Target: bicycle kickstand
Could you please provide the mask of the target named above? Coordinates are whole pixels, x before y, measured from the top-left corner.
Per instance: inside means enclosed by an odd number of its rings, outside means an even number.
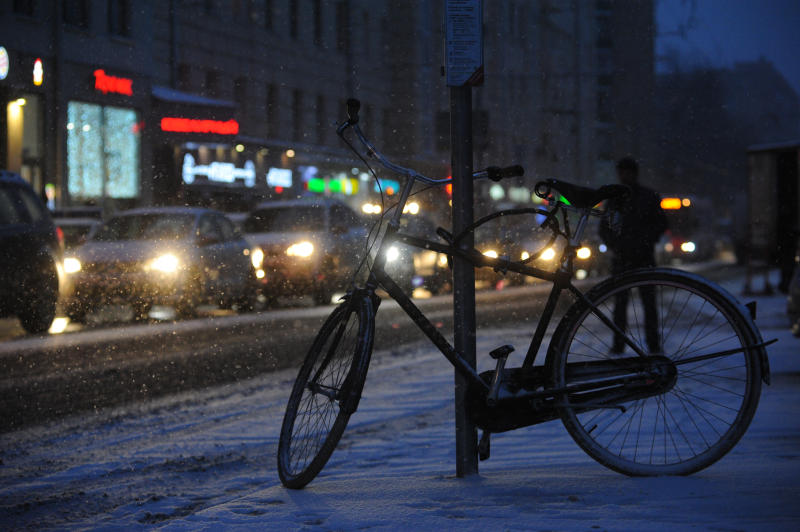
[[[503,345],[490,352],[490,357],[496,360],[496,368],[487,397],[487,405],[490,407],[496,406],[498,399],[498,394],[500,386],[502,382],[504,368],[508,355],[516,349],[510,345]],[[478,449],[479,457],[481,461],[487,460],[490,456],[490,431],[484,430],[478,445]]]

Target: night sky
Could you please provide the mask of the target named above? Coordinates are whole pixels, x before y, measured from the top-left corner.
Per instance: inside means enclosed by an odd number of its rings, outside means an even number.
[[[723,67],[730,66],[735,62],[757,60],[762,56],[774,64],[796,91],[800,93],[800,0],[657,0],[657,16],[658,34],[656,44],[657,57],[661,57],[667,49],[674,48],[680,51],[683,65],[699,64]],[[663,70],[667,65],[659,60],[659,70]]]

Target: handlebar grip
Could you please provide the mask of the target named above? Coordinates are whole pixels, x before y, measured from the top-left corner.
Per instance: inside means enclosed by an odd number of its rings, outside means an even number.
[[[358,123],[359,119],[358,114],[360,107],[360,100],[353,98],[349,98],[346,103],[348,120],[351,125]]]
[[[491,166],[486,169],[488,178],[493,181],[498,181],[504,178],[522,176],[524,175],[524,168],[519,165],[513,165],[504,168]]]

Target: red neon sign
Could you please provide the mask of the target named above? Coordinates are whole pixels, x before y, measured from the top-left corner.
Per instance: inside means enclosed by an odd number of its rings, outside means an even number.
[[[106,94],[110,92],[115,93],[132,96],[132,81],[131,79],[112,76],[107,75],[102,69],[94,70],[95,82],[95,90],[100,91]]]
[[[236,135],[239,131],[239,126],[238,122],[232,119],[227,121],[222,121],[206,119],[194,119],[174,117],[165,117],[161,119],[161,130],[167,132],[192,133],[207,133],[225,135]]]

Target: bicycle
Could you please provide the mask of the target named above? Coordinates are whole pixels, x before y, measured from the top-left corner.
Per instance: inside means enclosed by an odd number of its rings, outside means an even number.
[[[537,183],[535,193],[548,201],[548,207],[499,211],[477,221],[457,236],[438,228],[444,243],[402,233],[399,229],[403,208],[416,182],[443,186],[449,179],[433,179],[391,162],[365,137],[358,124],[358,101],[348,100],[348,118],[336,129],[340,137],[366,162],[344,133],[350,129],[369,155],[388,170],[405,177],[399,199],[363,285],[352,287],[321,328],[306,356],[292,390],[282,425],[277,461],[280,480],[287,488],[302,488],[320,472],[331,455],[360,400],[372,352],[379,286],[395,301],[468,382],[467,409],[470,419],[483,431],[478,447],[481,460],[490,457],[490,435],[560,418],[572,438],[591,457],[608,468],[630,476],[689,475],[720,460],[741,439],[756,411],[762,382],[770,384],[766,345],[755,323],[755,304],[743,305],[722,288],[694,274],[666,268],[639,269],[602,281],[584,293],[573,284],[573,260],[589,217],[609,214],[596,206],[627,191],[623,185],[606,185],[595,190],[552,179]],[[488,354],[496,361],[495,370],[477,374],[384,270],[386,249],[395,241],[465,259],[477,267],[489,267],[549,281],[553,285],[521,367],[505,368],[512,346],[500,346]],[[539,251],[522,260],[486,256],[461,242],[470,231],[498,216],[536,214],[543,220],[538,227],[551,235]],[[553,332],[543,364],[534,364],[561,293],[568,292],[575,298]],[[564,241],[557,270],[550,271],[530,265],[556,238]],[[487,168],[472,177],[497,180],[522,173],[521,167]],[[568,214],[578,219],[572,231]]]

